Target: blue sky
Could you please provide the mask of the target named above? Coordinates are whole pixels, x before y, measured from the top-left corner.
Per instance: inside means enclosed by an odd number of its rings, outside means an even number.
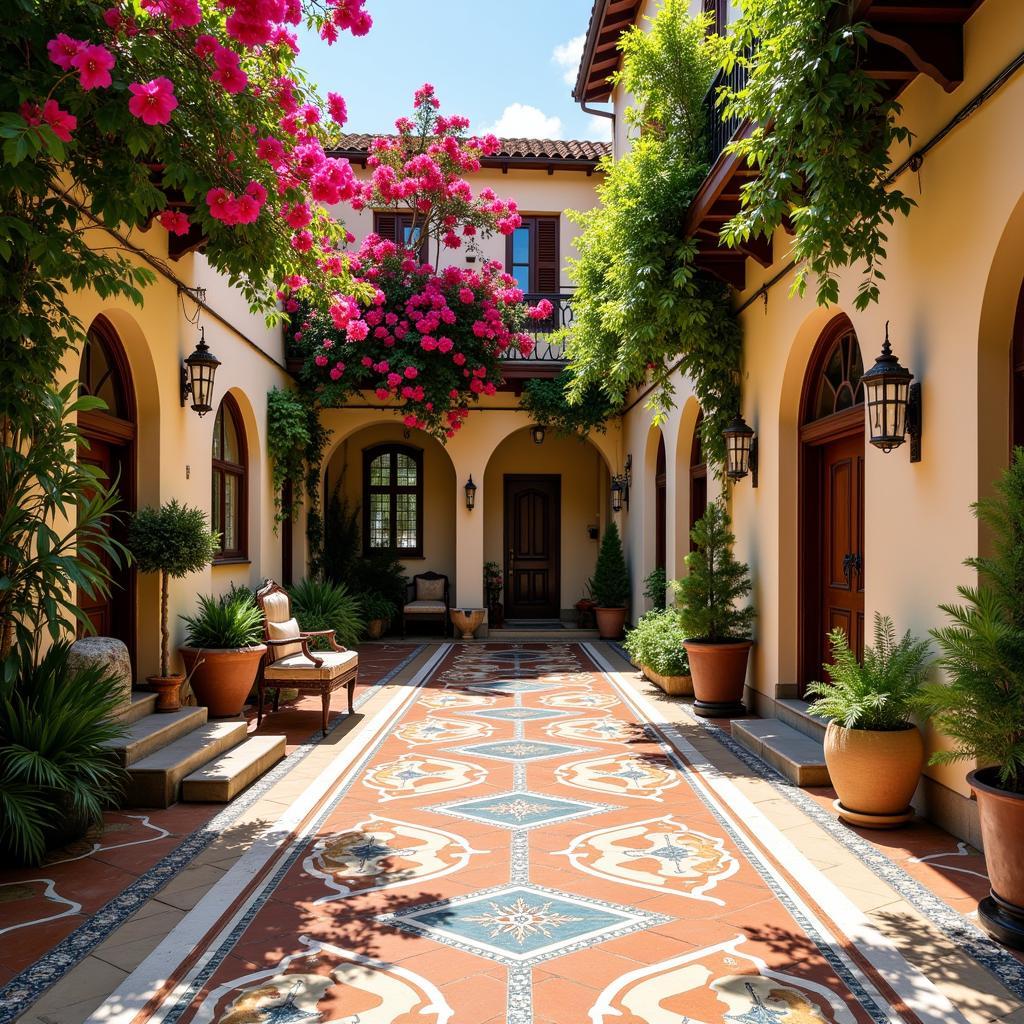
[[[446,113],[462,113],[471,119],[472,130],[493,130],[504,136],[607,139],[609,122],[583,113],[570,97],[592,0],[518,0],[513,5],[500,0],[368,0],[375,26],[367,36],[358,39],[345,34],[330,48],[311,33],[301,32],[299,63],[316,82],[322,95],[333,90],[347,98],[350,132],[387,132],[396,118],[411,111],[412,92],[426,81],[433,83]]]

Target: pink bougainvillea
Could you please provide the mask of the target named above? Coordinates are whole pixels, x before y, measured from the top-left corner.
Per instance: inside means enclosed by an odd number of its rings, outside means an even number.
[[[79,45],[78,49],[70,58],[69,65],[78,71],[80,85],[83,90],[109,87],[112,83],[111,69],[115,66],[115,58],[104,46],[87,42]]]
[[[130,113],[150,126],[167,124],[178,105],[178,101],[174,94],[173,83],[167,78],[162,76],[145,83],[133,83],[128,86],[131,96],[128,103]]]

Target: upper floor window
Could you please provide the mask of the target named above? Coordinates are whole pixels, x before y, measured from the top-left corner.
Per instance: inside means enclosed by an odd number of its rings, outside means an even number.
[[[229,394],[223,398],[215,417],[212,450],[212,492],[211,521],[212,529],[220,534],[219,559],[245,558],[246,554],[247,529],[246,514],[247,480],[247,461],[245,435],[239,408],[234,398]]]
[[[365,449],[363,457],[363,542],[366,555],[383,551],[393,551],[400,557],[420,557],[423,549],[423,489],[422,450],[404,445],[386,444]]]
[[[520,227],[506,238],[506,269],[517,281],[521,289],[526,293],[555,294],[559,293],[560,277],[559,244],[559,217],[555,215],[542,216],[524,216]]]
[[[711,31],[724,36],[730,21],[730,0],[703,0],[703,11],[712,16]]]
[[[419,240],[420,226],[414,226],[412,213],[399,213],[388,211],[375,211],[374,216],[374,232],[381,237],[407,246],[414,245]],[[424,237],[420,246],[419,257],[422,262],[428,262],[428,240]]]

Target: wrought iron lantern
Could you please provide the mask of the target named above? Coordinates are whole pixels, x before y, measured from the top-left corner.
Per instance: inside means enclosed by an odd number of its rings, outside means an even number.
[[[871,444],[887,453],[903,444],[908,433],[911,439],[910,462],[920,461],[921,413],[920,384],[912,384],[914,375],[902,365],[892,351],[889,339],[889,325],[887,321],[883,347],[872,368],[863,375],[868,436]]]
[[[201,327],[200,338],[194,351],[185,359],[181,368],[181,390],[180,397],[181,407],[185,406],[187,398],[191,395],[191,408],[202,417],[213,408],[212,401],[216,370],[221,365],[220,360],[215,357],[205,342],[205,328]]]
[[[471,475],[464,486],[466,507],[471,512],[475,506],[477,487]]]
[[[623,478],[619,476],[612,476],[610,493],[612,510],[616,513],[621,512],[623,505],[623,499],[625,490],[625,486]]]
[[[726,473],[728,478],[736,482],[744,478],[750,473],[752,480],[752,486],[757,487],[757,440],[754,430],[747,424],[742,415],[738,414],[723,431],[726,447]]]
[[[535,445],[542,445],[544,442],[546,434],[546,429],[544,425],[540,424],[534,424],[530,429],[531,437]]]

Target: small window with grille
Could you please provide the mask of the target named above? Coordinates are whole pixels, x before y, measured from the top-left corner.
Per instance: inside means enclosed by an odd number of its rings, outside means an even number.
[[[380,445],[364,450],[363,546],[366,555],[388,551],[400,557],[422,557],[423,494],[422,450],[402,445]]]

